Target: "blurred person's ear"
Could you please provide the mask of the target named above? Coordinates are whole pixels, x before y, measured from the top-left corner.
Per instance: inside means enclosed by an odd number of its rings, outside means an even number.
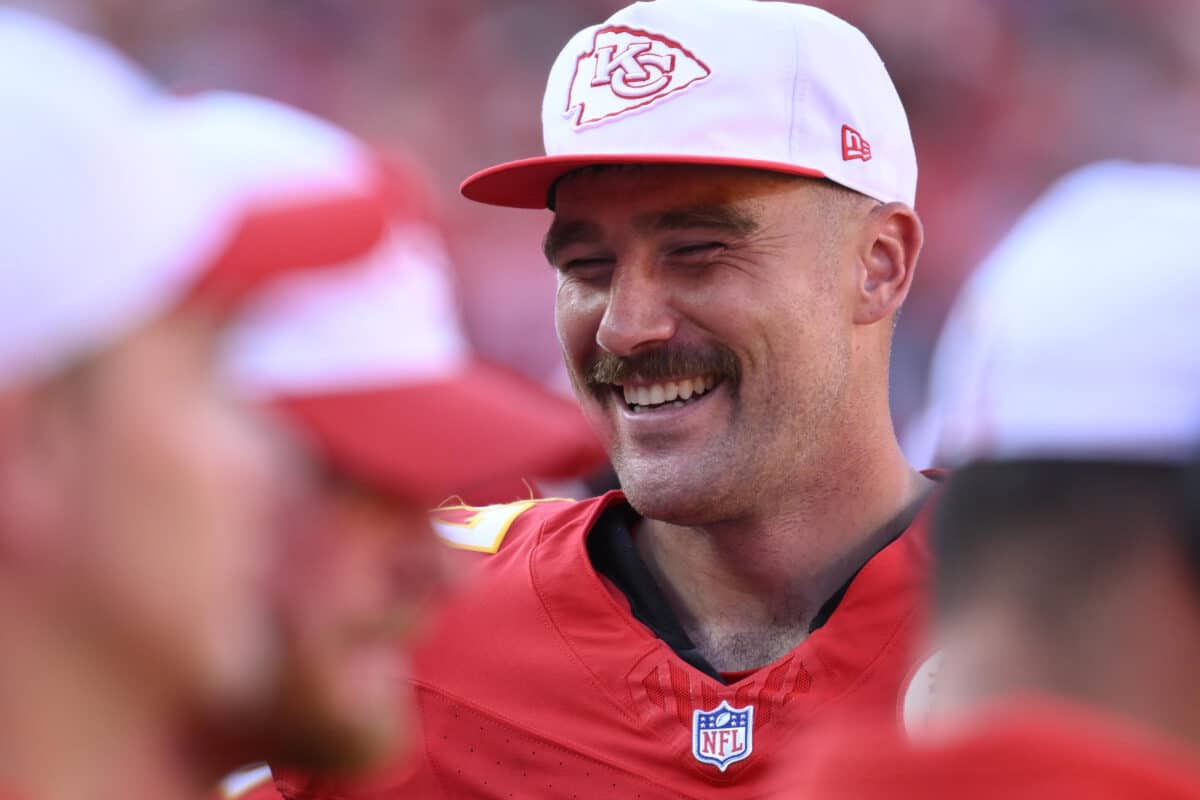
[[[7,560],[14,564],[24,563],[25,569],[36,569],[35,562],[59,559],[74,547],[72,521],[79,518],[78,507],[83,498],[71,497],[79,486],[78,478],[84,467],[85,428],[89,425],[88,406],[88,387],[91,362],[86,362],[39,384],[20,386],[0,391],[0,560]]]
[[[66,490],[71,484],[67,477],[79,460],[78,443],[71,432],[78,424],[70,419],[69,403],[63,395],[74,389],[54,383],[37,387],[20,387],[0,390],[0,563],[16,569],[28,569],[70,546],[67,535],[72,499]]]
[[[910,289],[918,256],[923,242],[923,227],[915,212],[903,203],[894,202],[875,206],[863,222],[857,244],[857,258],[859,269],[856,286],[857,296],[853,321],[860,325],[870,325],[893,317],[905,300]]]

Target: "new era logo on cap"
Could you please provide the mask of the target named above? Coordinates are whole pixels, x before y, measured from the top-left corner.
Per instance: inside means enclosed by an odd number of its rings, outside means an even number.
[[[582,127],[643,107],[686,89],[711,75],[711,70],[699,59],[680,44],[664,36],[621,26],[609,26],[596,31],[591,50],[579,56],[570,88],[566,112],[578,109],[575,126]]]
[[[871,160],[871,149],[870,145],[857,130],[847,125],[842,125],[842,157],[844,161],[859,159],[865,162]]]

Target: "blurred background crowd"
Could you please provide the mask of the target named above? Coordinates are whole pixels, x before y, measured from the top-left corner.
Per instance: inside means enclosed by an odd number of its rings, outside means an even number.
[[[456,262],[464,322],[478,352],[567,391],[551,319],[554,279],[538,252],[550,213],[520,213],[467,202],[456,193],[461,178],[483,166],[541,153],[540,108],[546,72],[562,43],[577,29],[603,19],[624,4],[622,0],[248,0],[235,4],[197,4],[176,18],[131,24],[124,43],[155,74],[180,91],[230,87],[272,96],[325,116],[378,144],[416,158],[427,173]],[[917,202],[927,233],[917,285],[907,304],[895,346],[892,401],[900,429],[922,400],[927,361],[943,316],[960,283],[1023,209],[1056,177],[1079,165],[1107,157],[1200,164],[1200,4],[1192,0],[813,0],[861,28],[880,51],[907,107],[920,166]]]

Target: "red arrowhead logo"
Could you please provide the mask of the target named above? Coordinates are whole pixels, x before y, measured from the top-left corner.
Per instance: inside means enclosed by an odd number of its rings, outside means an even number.
[[[570,89],[567,105],[568,112],[578,108],[575,127],[584,127],[656,103],[668,96],[685,90],[709,77],[712,71],[694,55],[680,44],[664,36],[621,26],[611,26],[596,31],[590,51],[579,56]]]

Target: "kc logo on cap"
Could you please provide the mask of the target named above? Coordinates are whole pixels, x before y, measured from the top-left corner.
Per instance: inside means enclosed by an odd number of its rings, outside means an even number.
[[[755,0],[659,0],[632,3],[600,24],[579,30],[564,46],[551,67],[541,107],[544,154],[486,168],[465,180],[461,191],[472,200],[511,207],[548,208],[556,180],[575,170],[598,164],[690,164],[759,169],[811,178],[824,178],[883,202],[915,203],[916,156],[903,106],[882,60],[862,32],[828,12],[797,2],[759,2]]]
[[[579,108],[575,126],[581,128],[657,102],[670,95],[684,90],[709,77],[711,69],[680,44],[664,36],[621,26],[611,26],[597,30],[591,50],[579,56],[570,88],[566,112]]]

